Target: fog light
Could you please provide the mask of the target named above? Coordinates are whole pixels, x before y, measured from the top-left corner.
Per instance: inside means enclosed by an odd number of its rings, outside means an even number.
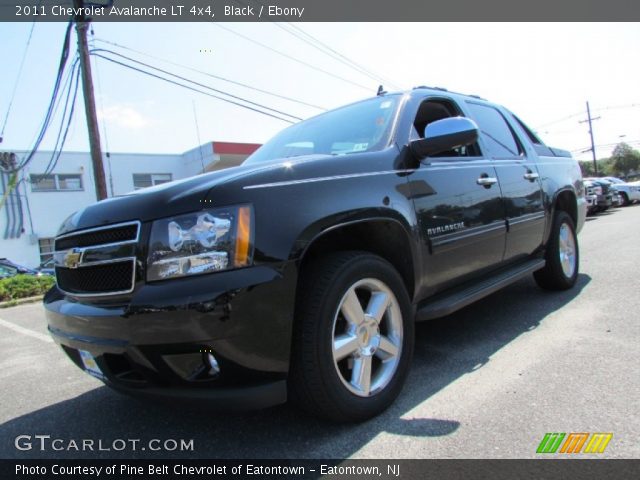
[[[208,365],[210,368],[208,373],[210,376],[214,376],[220,373],[220,368],[218,363],[215,357],[211,353],[207,353],[206,357]]]

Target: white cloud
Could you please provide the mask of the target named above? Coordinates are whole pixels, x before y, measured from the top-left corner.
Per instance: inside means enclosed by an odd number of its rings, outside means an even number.
[[[140,112],[131,106],[125,105],[113,105],[105,108],[102,112],[98,112],[99,121],[106,121],[108,125],[113,125],[129,129],[142,129],[150,125],[151,121]]]

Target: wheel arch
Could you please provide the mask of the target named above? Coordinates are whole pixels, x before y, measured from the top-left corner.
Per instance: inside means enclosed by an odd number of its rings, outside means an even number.
[[[577,229],[578,223],[578,212],[577,197],[574,191],[570,187],[556,192],[554,197],[553,206],[553,214],[559,210],[564,211],[570,215]]]
[[[416,251],[409,226],[401,220],[388,216],[373,216],[344,222],[333,225],[315,234],[299,255],[298,260],[299,279],[304,273],[305,268],[308,263],[324,254],[340,251],[355,250],[363,251],[377,255],[388,261],[398,272],[402,278],[410,298],[413,299],[416,282],[416,270],[414,266],[417,265]]]

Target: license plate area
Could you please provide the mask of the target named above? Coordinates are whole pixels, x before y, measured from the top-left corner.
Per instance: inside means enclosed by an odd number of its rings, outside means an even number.
[[[105,380],[105,376],[98,365],[94,357],[90,352],[83,350],[78,350],[82,362],[84,367],[85,372],[101,380]]]

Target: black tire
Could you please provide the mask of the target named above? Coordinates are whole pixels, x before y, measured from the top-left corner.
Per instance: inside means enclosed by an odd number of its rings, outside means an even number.
[[[630,205],[629,204],[629,199],[626,193],[620,193],[620,202],[619,206],[621,207]]]
[[[542,288],[550,290],[565,290],[574,286],[577,280],[579,269],[579,248],[573,220],[566,212],[560,210],[556,212],[552,228],[545,255],[546,264],[544,268],[535,272],[534,277],[538,285]],[[569,235],[573,244],[573,249],[569,249],[561,246],[566,244],[566,240],[560,238]],[[572,257],[566,253],[572,250],[574,254]],[[571,264],[573,264],[572,270],[567,267]],[[562,259],[565,259],[564,267]],[[572,262],[569,258],[573,258]]]
[[[400,392],[405,381],[413,354],[414,332],[413,310],[402,278],[390,263],[379,257],[366,252],[350,251],[333,253],[305,266],[298,288],[289,383],[289,395],[292,401],[307,412],[333,421],[346,422],[363,421],[380,413],[393,403]],[[367,381],[354,383],[355,371],[365,372],[365,357],[369,357],[371,392],[365,393]],[[339,344],[336,339],[349,337],[349,348],[354,348],[352,342],[357,342],[354,352],[339,360],[333,360],[341,355],[336,349]],[[351,315],[352,320],[356,317],[363,322],[349,322],[342,306],[349,312],[349,299],[355,299],[362,308],[363,316]],[[377,293],[380,300],[380,322],[373,322],[374,318],[363,313],[374,311],[372,300]],[[394,351],[391,346],[397,349],[395,355],[385,351]],[[398,330],[398,313],[402,325]],[[378,346],[373,345],[377,337]],[[362,384],[364,391],[357,388]]]

